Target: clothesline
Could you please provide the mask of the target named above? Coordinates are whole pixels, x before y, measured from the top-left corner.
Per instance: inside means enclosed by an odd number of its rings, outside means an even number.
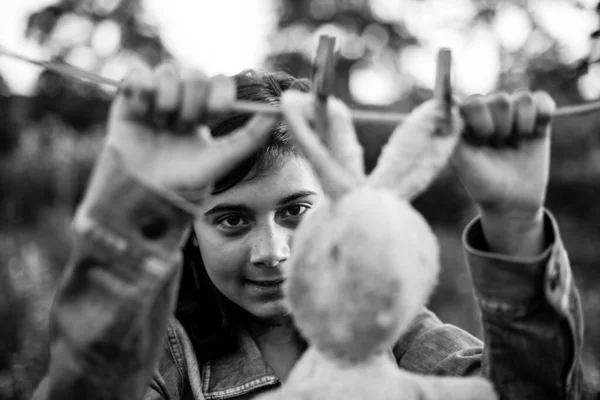
[[[64,76],[75,78],[83,81],[101,85],[107,85],[116,88],[120,87],[120,82],[62,62],[37,60],[11,51],[0,45],[0,56],[4,56],[39,66]],[[350,111],[352,119],[357,122],[400,123],[406,118],[406,114],[392,112],[354,109]],[[281,115],[281,108],[271,105],[246,101],[236,100],[232,107],[233,111],[241,113],[262,113],[272,115]],[[569,106],[559,107],[552,115],[554,118],[559,117],[581,115],[593,113],[600,110],[600,101],[596,101],[587,103]]]

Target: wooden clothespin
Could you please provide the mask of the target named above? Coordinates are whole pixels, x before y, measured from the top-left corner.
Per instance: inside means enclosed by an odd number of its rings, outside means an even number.
[[[333,52],[335,40],[332,36],[325,40],[329,43],[321,45],[324,40],[321,36],[320,47],[324,46],[322,50],[317,52],[317,56],[313,67],[313,80],[320,106],[317,111],[317,115],[326,116],[326,100],[328,95],[332,94],[334,85],[335,58]],[[37,60],[11,51],[0,45],[0,57],[4,56],[42,67],[61,75],[82,80],[89,83],[119,88],[121,82],[87,71],[83,70],[62,62]],[[406,114],[373,110],[361,110],[353,109],[350,114],[355,122],[366,122],[397,125],[405,120]],[[282,112],[280,107],[272,105],[253,101],[238,100],[232,105],[232,110],[241,113],[261,113],[276,116],[280,116]],[[438,57],[438,71],[447,70],[446,74],[438,74],[437,82],[443,98],[451,98],[449,81],[450,77],[450,51],[446,49],[442,51]],[[588,103],[561,107],[552,114],[552,118],[569,117],[600,112],[600,100]],[[592,34],[593,44],[589,62],[600,62],[600,29]],[[320,117],[316,119],[320,125],[326,125],[327,118]],[[600,17],[600,2],[598,9]],[[320,132],[325,132],[322,126]]]
[[[445,118],[441,134],[450,133],[452,126],[452,104],[453,100],[452,96],[451,77],[451,65],[452,61],[451,54],[451,50],[447,48],[441,48],[438,53],[437,60],[436,80],[434,90],[434,97],[442,103],[445,109]]]
[[[335,38],[327,35],[320,35],[318,46],[312,69],[312,78],[313,90],[315,94],[316,100],[315,106],[316,128],[317,133],[323,138],[325,137],[328,129],[327,108],[327,97],[332,94],[334,90],[335,80],[334,78],[336,57],[334,52],[335,44]]]

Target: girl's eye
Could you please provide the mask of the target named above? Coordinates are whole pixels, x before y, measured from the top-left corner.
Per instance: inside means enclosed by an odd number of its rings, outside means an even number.
[[[248,222],[241,217],[237,215],[232,215],[223,218],[218,221],[219,226],[220,226],[226,229],[230,229],[239,228],[246,225],[247,223]]]
[[[283,213],[283,217],[295,217],[303,215],[309,208],[308,206],[302,205],[293,205],[286,208]]]

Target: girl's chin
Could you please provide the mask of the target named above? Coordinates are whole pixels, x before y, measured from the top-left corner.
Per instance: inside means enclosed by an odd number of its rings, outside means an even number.
[[[263,304],[255,308],[251,312],[256,318],[267,323],[279,325],[280,324],[286,324],[292,320],[290,311],[283,299],[270,301],[268,304]]]

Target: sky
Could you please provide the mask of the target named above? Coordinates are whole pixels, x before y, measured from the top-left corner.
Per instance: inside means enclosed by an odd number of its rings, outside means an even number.
[[[269,49],[268,35],[273,31],[275,20],[273,0],[144,0],[147,11],[158,26],[165,45],[183,64],[201,68],[211,75],[218,73],[232,74],[246,68],[259,68]],[[401,55],[400,64],[418,81],[429,87],[434,83],[435,53],[441,45],[452,48],[456,83],[465,94],[486,93],[495,89],[497,75],[501,67],[498,55],[498,45],[509,49],[521,46],[531,29],[531,24],[517,8],[508,6],[502,8],[492,29],[475,29],[465,34],[444,26],[448,18],[466,18],[473,10],[469,0],[429,0],[438,3],[433,12],[424,13],[416,6],[410,6],[410,2],[401,0],[372,0],[376,11],[384,18],[405,18],[409,30],[422,38],[424,46],[410,49]],[[589,33],[598,27],[599,21],[593,13],[575,10],[566,0],[530,0],[531,7],[539,22],[549,33],[559,38],[564,45],[564,57],[566,61],[574,61],[587,54],[589,46]],[[49,0],[0,0],[0,45],[28,56],[43,59],[46,55],[34,44],[24,39],[23,34],[28,13],[55,1]],[[392,102],[400,84],[390,85],[395,76],[381,64],[374,64],[356,71],[351,81],[351,92],[363,102],[372,104]],[[30,93],[40,68],[0,57],[0,72],[6,79],[13,92],[25,94]],[[600,96],[600,71],[597,71],[596,87],[589,78],[587,88],[597,88],[590,96]],[[595,6],[596,0],[580,0],[583,5],[590,8]]]
[[[157,23],[166,46],[183,64],[201,68],[211,75],[218,73],[232,74],[246,68],[254,68],[259,67],[267,51],[267,36],[273,27],[274,13],[271,0],[146,0],[145,5],[150,15]],[[43,59],[45,55],[37,46],[24,38],[26,18],[31,11],[55,2],[51,0],[0,0],[0,45],[30,57]],[[28,94],[41,69],[16,61],[0,57],[0,72],[7,80],[10,87],[15,93]],[[201,57],[206,54],[214,54],[211,58]]]

